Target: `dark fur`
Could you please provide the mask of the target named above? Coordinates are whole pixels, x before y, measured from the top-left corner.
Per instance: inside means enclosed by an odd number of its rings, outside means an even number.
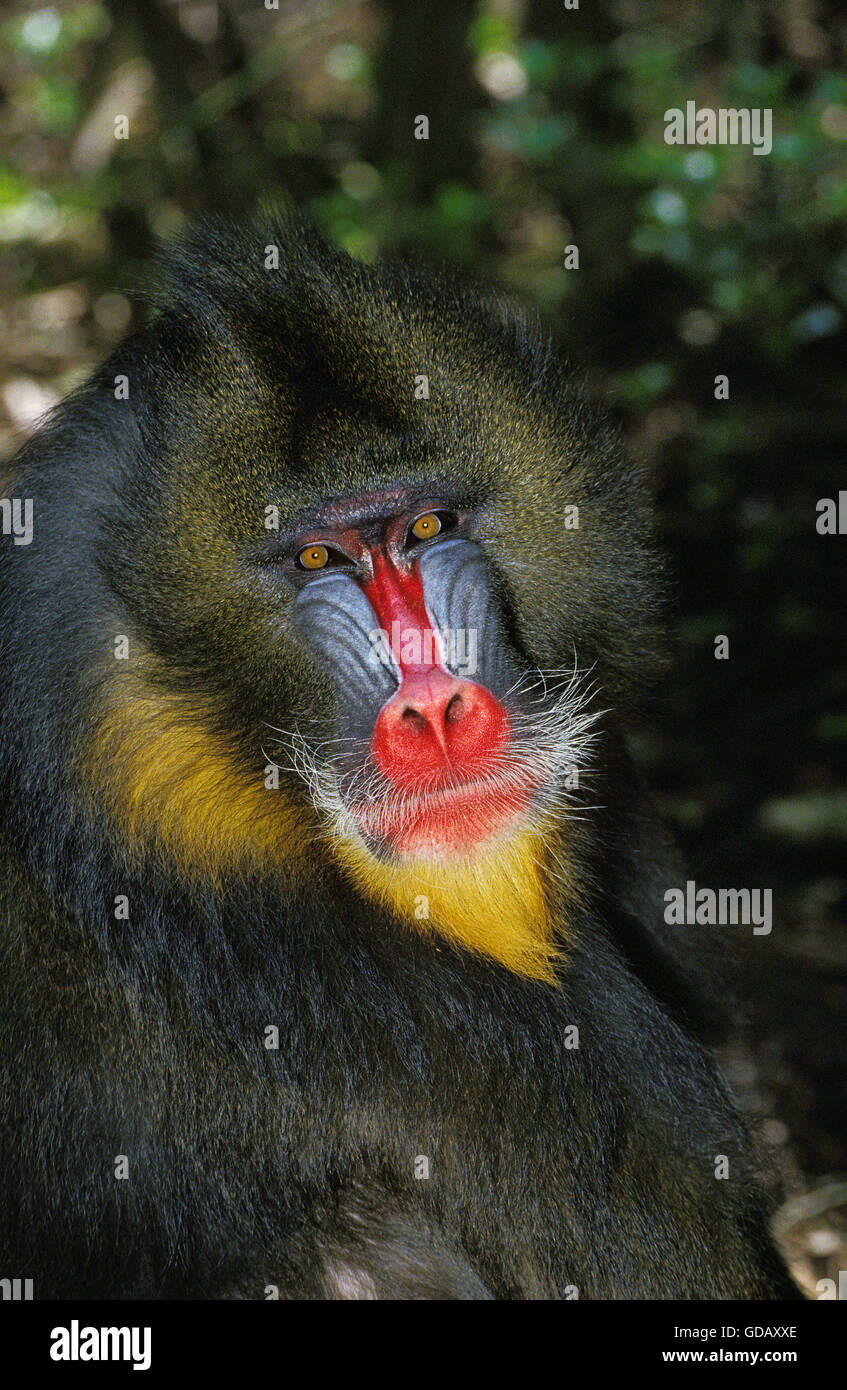
[[[768,1235],[765,1203],[743,1128],[694,1030],[695,1004],[716,947],[662,926],[661,892],[684,881],[656,826],[625,749],[624,732],[659,665],[655,576],[646,491],[604,422],[579,398],[546,346],[491,295],[406,269],[360,267],[296,221],[242,232],[206,226],[169,256],[161,308],[150,328],[125,344],[17,460],[10,494],[34,497],[36,533],[29,548],[3,540],[0,684],[3,833],[0,1019],[2,1217],[0,1275],[33,1277],[36,1296],[259,1297],[273,1284],[283,1297],[555,1298],[574,1285],[582,1298],[783,1297],[794,1293]],[[158,852],[131,861],[107,817],[81,795],[73,762],[89,736],[97,692],[114,674],[112,636],[124,631],[159,655],[174,689],[212,693],[244,766],[261,778],[266,724],[332,716],[332,698],[317,666],[294,652],[285,625],[291,599],[269,565],[263,506],[279,504],[285,530],[331,495],[434,480],[478,511],[477,539],[487,554],[513,648],[527,665],[592,667],[606,721],[587,803],[600,806],[579,829],[585,889],[558,992],[385,920],[350,888],[317,844],[311,884],[298,889],[271,868],[188,885]],[[581,504],[581,531],[566,536],[559,520],[565,502]],[[131,924],[112,920],[114,894],[129,894]],[[264,245],[283,246],[281,270],[262,269]],[[429,373],[431,401],[412,400],[413,376]],[[115,374],[131,377],[130,402],[113,399]],[[113,1156],[129,1155],[130,1180],[114,1180]],[[280,1051],[263,1048],[266,1024],[280,1025]],[[414,1180],[414,1155],[430,1157],[430,1180]],[[563,1048],[563,1029],[579,1024],[580,1050]],[[715,1181],[713,1160],[729,1155],[731,1179]]]

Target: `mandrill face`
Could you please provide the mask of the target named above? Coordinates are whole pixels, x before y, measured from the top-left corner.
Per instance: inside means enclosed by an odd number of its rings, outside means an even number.
[[[305,737],[299,744],[310,770],[309,783],[324,786],[323,806],[335,816],[339,835],[357,836],[377,855],[438,860],[468,856],[521,824],[556,795],[569,763],[586,745],[590,716],[580,711],[573,680],[565,704],[537,702],[533,721],[527,666],[507,640],[484,551],[472,538],[474,510],[451,505],[450,495],[395,486],[392,490],[333,502],[281,546],[284,573],[298,589],[293,618],[296,631],[325,667],[335,693],[334,733],[324,754],[325,776]],[[297,736],[290,745],[297,761]]]

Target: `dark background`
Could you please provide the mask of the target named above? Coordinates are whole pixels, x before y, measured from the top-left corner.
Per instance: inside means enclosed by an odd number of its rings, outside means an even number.
[[[845,1091],[847,845],[847,537],[816,534],[816,500],[847,488],[847,75],[847,8],[838,0],[584,0],[577,11],[556,0],[292,0],[267,10],[261,0],[94,0],[90,3],[6,6],[0,60],[0,452],[8,456],[49,408],[145,314],[144,292],[154,245],[205,210],[244,214],[263,197],[293,199],[354,255],[402,254],[460,265],[495,282],[533,308],[619,419],[629,448],[653,476],[670,572],[674,659],[639,752],[699,885],[773,888],[775,927],[769,938],[739,928],[742,1013],[721,1057],[787,1196],[778,1227],[796,1275],[813,1295],[817,1279],[847,1267]],[[664,144],[664,111],[693,99],[700,107],[772,107],[775,145],[766,157],[740,147],[680,148]],[[413,117],[429,116],[430,141],[412,139]],[[579,245],[580,269],[562,268],[565,245]],[[714,400],[715,375],[729,375],[730,400]],[[714,660],[715,635],[730,637],[730,660]],[[114,140],[114,115],[129,116],[130,139]]]

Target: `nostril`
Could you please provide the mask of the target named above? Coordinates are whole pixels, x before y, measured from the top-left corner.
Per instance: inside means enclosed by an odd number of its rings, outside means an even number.
[[[401,718],[403,723],[410,731],[413,730],[418,733],[423,733],[427,731],[428,727],[428,722],[424,716],[412,706],[407,706],[403,711]]]
[[[467,706],[460,693],[455,693],[449,701],[446,707],[444,717],[446,724],[453,724],[457,723],[465,717],[468,711]]]

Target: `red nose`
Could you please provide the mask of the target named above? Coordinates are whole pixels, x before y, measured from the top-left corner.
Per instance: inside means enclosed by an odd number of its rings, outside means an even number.
[[[494,754],[507,743],[509,734],[508,716],[499,701],[483,686],[453,677],[437,666],[405,675],[398,692],[384,705],[377,719],[372,740],[372,755],[383,773],[395,784],[423,783],[433,786],[481,772]]]

